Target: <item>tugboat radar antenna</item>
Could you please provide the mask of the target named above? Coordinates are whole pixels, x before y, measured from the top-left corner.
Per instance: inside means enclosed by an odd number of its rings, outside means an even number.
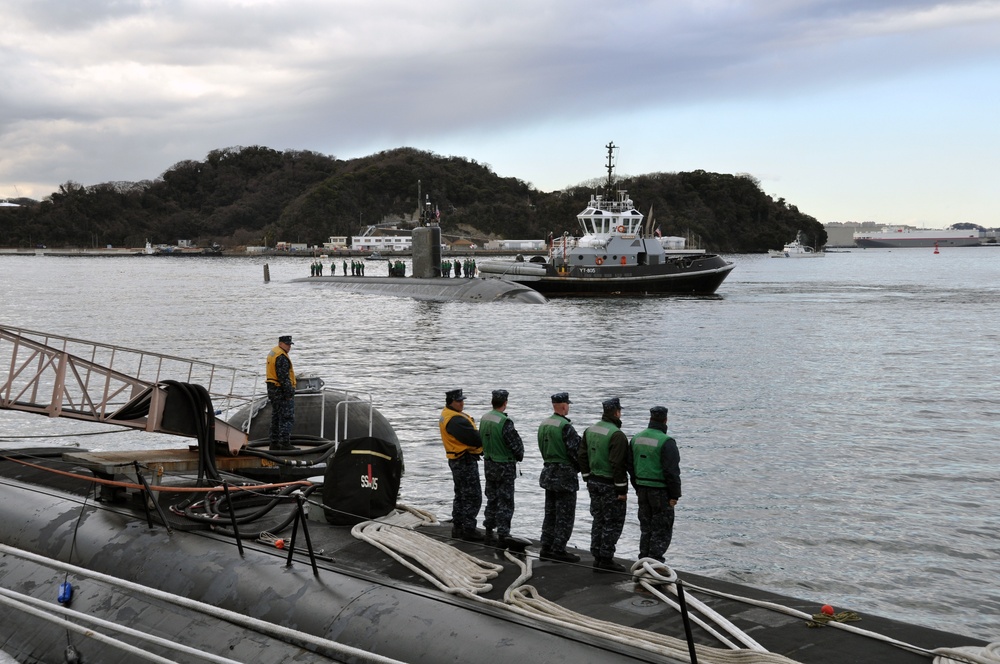
[[[607,163],[606,167],[608,172],[608,178],[606,186],[609,196],[614,188],[614,150],[617,148],[612,141],[604,147],[608,149]]]

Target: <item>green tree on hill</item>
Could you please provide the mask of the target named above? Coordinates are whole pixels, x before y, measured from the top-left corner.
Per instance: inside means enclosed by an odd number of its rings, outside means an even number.
[[[578,231],[576,217],[600,183],[599,179],[555,192],[540,192],[518,178],[500,178],[486,165],[458,157],[445,157],[411,148],[399,148],[348,161],[309,151],[278,151],[260,146],[238,146],[211,151],[202,161],[179,161],[153,181],[104,183],[87,187],[69,181],[39,204],[2,211],[9,224],[0,224],[0,244],[13,247],[43,242],[52,246],[140,246],[146,239],[161,244],[188,238],[202,245],[292,241],[320,244],[332,235],[354,235],[366,224],[395,220],[401,223],[413,220],[427,199],[440,214],[440,225],[446,234],[465,235],[481,242],[488,238],[536,239]],[[827,238],[820,222],[781,200],[772,200],[752,176],[699,172],[655,173],[624,178],[619,182],[644,214],[652,210],[663,235],[695,236],[705,249],[734,253],[760,252],[779,247],[802,231],[813,245],[823,245]]]

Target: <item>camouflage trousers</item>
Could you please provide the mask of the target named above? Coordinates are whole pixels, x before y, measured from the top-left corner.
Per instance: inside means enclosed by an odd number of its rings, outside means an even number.
[[[546,490],[544,514],[540,541],[542,549],[555,552],[564,552],[574,527],[577,497],[576,491],[564,491]]]
[[[593,520],[592,525],[590,551],[595,558],[610,558],[614,557],[617,542],[623,530],[626,512],[626,501],[618,499],[618,495],[614,485],[591,480],[586,483],[590,497],[590,511]]]
[[[269,436],[271,444],[290,444],[291,433],[294,425],[294,398],[282,398],[280,388],[268,386],[268,393],[271,409],[271,420]]]
[[[668,493],[665,489],[639,486],[637,490],[638,500],[638,516],[640,527],[640,540],[639,553],[640,557],[649,557],[664,562],[664,556],[671,542],[675,513],[674,508],[670,506]]]
[[[467,453],[456,459],[449,459],[449,465],[452,471],[454,486],[454,495],[452,515],[453,527],[468,530],[475,530],[482,501],[482,491],[478,466],[478,457]]]
[[[514,510],[514,496],[516,472],[516,462],[501,462],[486,460],[484,463],[486,506],[484,514],[484,527],[488,530],[496,530],[498,536],[506,536],[510,534],[511,523]]]

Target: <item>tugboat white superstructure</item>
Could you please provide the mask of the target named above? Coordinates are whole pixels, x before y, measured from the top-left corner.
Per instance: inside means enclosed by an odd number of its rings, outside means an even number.
[[[485,261],[479,264],[479,271],[487,276],[497,276],[529,286],[549,297],[627,295],[682,294],[713,294],[735,266],[717,255],[698,250],[665,250],[662,238],[652,233],[626,191],[614,189],[613,161],[614,143],[608,143],[608,178],[605,195],[593,195],[586,208],[577,215],[583,233],[578,239],[565,234],[551,243],[548,256],[542,263],[507,260]]]

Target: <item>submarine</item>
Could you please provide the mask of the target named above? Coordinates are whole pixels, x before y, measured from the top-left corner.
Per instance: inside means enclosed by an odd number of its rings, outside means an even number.
[[[428,301],[454,301],[477,302],[511,301],[542,304],[549,302],[546,297],[531,287],[508,280],[492,278],[445,278],[441,271],[441,239],[440,228],[436,226],[423,226],[413,230],[413,277],[381,277],[323,276],[293,279],[292,283],[307,283],[349,292],[406,297]]]
[[[115,366],[101,368],[66,350],[69,339],[0,327],[0,408],[80,420],[89,418],[83,406],[113,392],[135,395],[121,408],[94,407],[94,421],[132,423],[135,430],[173,432],[196,443],[177,450],[89,451],[62,447],[0,450],[0,650],[19,662],[356,662],[434,664],[441,662],[678,663],[688,662],[917,664],[931,659],[994,664],[998,644],[851,611],[820,612],[813,602],[675,570],[649,559],[631,562],[627,572],[596,572],[586,551],[580,564],[541,560],[537,540],[525,539],[503,546],[452,539],[450,526],[422,508],[397,502],[404,475],[403,454],[391,424],[365,396],[310,379],[297,396],[295,451],[274,452],[253,447],[269,415],[260,397],[237,398],[232,412],[216,418],[216,407],[228,397],[224,390],[165,380],[149,385],[128,373],[127,352],[116,347]],[[250,467],[278,469],[272,476],[252,478]],[[202,375],[224,375],[219,367],[203,367]]]

